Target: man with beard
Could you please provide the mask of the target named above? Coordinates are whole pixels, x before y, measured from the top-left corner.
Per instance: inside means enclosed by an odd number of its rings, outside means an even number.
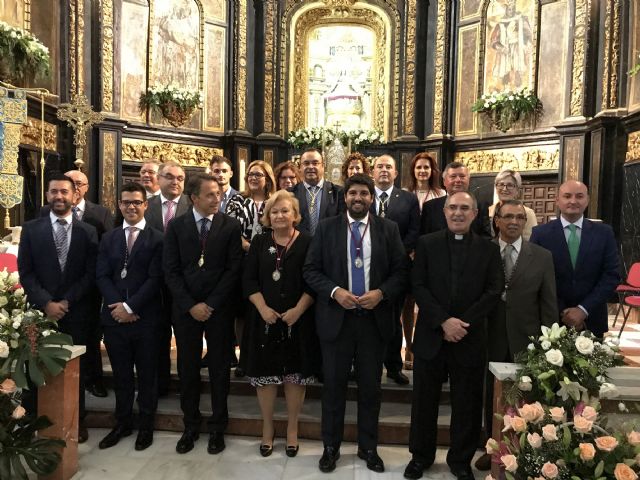
[[[320,220],[341,214],[345,209],[344,197],[342,188],[324,179],[324,167],[322,155],[318,150],[313,148],[307,150],[301,155],[300,164],[303,176],[303,182],[297,184],[291,190],[299,201],[302,220],[298,226],[299,230],[313,235]]]
[[[444,370],[449,374],[451,405],[451,445],[447,455],[447,463],[452,473],[460,480],[473,480],[470,463],[478,445],[482,422],[483,383],[486,352],[486,319],[503,292],[504,280],[498,245],[471,232],[471,225],[477,214],[477,202],[470,193],[456,192],[446,198],[444,212],[448,229],[420,237],[418,241],[412,274],[413,293],[419,308],[413,345],[414,359],[414,382],[409,449],[413,456],[404,473],[405,478],[417,479],[435,462],[438,412]]]
[[[74,217],[72,210],[75,194],[75,183],[68,177],[61,174],[54,174],[49,179],[46,195],[50,210],[49,215],[27,222],[23,226],[18,255],[18,268],[21,282],[30,304],[41,310],[48,316],[57,319],[60,331],[71,336],[74,344],[85,345],[87,341],[88,320],[92,311],[92,294],[95,284],[95,272],[98,241],[95,227]],[[79,395],[79,410],[80,426],[78,436],[79,444],[87,440],[88,434],[83,422],[85,414],[84,389],[84,381],[83,377],[86,366],[83,355],[80,362]]]
[[[348,376],[354,362],[358,387],[358,457],[364,460],[369,469],[378,472],[384,471],[384,463],[377,453],[377,439],[381,392],[380,386],[385,347],[394,330],[394,307],[406,291],[408,276],[408,260],[397,226],[394,222],[369,214],[375,191],[372,178],[357,173],[346,180],[344,197],[348,213],[323,220],[319,224],[308,252],[304,268],[304,279],[316,293],[316,324],[322,352],[324,381],[322,399],[322,432],[324,451],[318,467],[324,473],[333,471],[340,456],[340,447],[343,437]]]

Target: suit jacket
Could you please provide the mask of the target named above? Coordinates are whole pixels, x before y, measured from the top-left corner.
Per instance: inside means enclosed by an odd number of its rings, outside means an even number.
[[[111,317],[111,310],[108,305],[120,302],[125,302],[139,318],[136,323],[146,326],[154,326],[161,313],[161,304],[158,300],[162,283],[162,259],[163,233],[147,225],[139,234],[127,261],[127,276],[122,280],[121,275],[124,264],[126,247],[126,238],[124,229],[120,228],[108,232],[103,238],[100,244],[96,269],[97,284],[104,298],[101,314],[102,324],[106,326],[121,325]]]
[[[447,196],[445,196],[433,199],[425,202],[422,209],[421,218],[420,234],[422,235],[436,232],[448,229],[446,219],[444,212],[444,208]],[[488,209],[489,205],[485,203],[478,203],[478,213],[471,226],[471,230],[475,233],[485,238],[491,238],[491,233],[488,215]]]
[[[398,226],[403,243],[407,252],[414,251],[420,230],[420,209],[417,197],[413,194],[403,190],[394,186],[388,199],[387,210],[385,218],[394,221]],[[370,211],[373,215],[377,215],[378,199],[371,206]]]
[[[148,207],[145,213],[145,219],[148,225],[164,233],[164,228],[162,212],[162,207],[160,195],[156,195],[148,200]],[[178,204],[174,215],[174,219],[186,213],[190,210],[191,203],[187,195],[181,194],[179,198]]]
[[[550,252],[539,246],[523,240],[517,262],[506,290],[506,301],[499,301],[490,317],[488,329],[488,346],[489,360],[504,361],[508,351],[512,356],[526,349],[530,341],[529,336],[539,337],[541,325],[550,326],[559,320],[553,260]]]
[[[336,287],[349,288],[348,278],[347,227],[346,215],[341,215],[320,221],[309,249],[303,270],[303,276],[309,287],[316,292],[316,326],[319,338],[328,342],[335,340],[342,326],[345,310],[338,302],[331,298],[331,292]],[[394,330],[394,307],[399,299],[405,292],[408,285],[408,258],[402,243],[397,225],[392,221],[370,215],[371,259],[369,285],[370,290],[381,289],[385,297],[373,311],[382,338],[390,339]]]
[[[92,298],[90,294],[95,284],[95,273],[98,244],[96,229],[87,223],[75,220],[72,221],[70,246],[64,271],[60,270],[53,234],[53,229],[49,217],[41,217],[23,224],[18,256],[18,269],[21,283],[30,303],[42,311],[49,301],[67,300],[69,304],[69,311],[60,322],[67,323],[88,321],[91,310]]]
[[[344,192],[342,188],[328,181],[324,181],[319,215],[319,221],[326,218],[339,215],[346,211],[346,207],[344,199]],[[300,211],[302,218],[302,222],[296,227],[301,231],[310,234],[310,222],[308,210],[308,205],[306,191],[304,183],[300,182],[290,189],[298,200],[300,205]]]
[[[456,317],[470,324],[467,335],[459,342],[451,343],[456,360],[462,365],[471,366],[484,358],[486,347],[486,319],[498,300],[504,286],[504,274],[498,245],[472,232],[462,275],[458,284],[459,297],[455,304],[451,296],[451,268],[449,238],[449,229],[419,237],[412,272],[412,280],[413,294],[419,307],[412,351],[415,355],[425,360],[429,360],[437,355],[444,341],[444,334],[441,324],[450,317]]]
[[[239,279],[243,254],[241,245],[240,226],[238,221],[221,213],[214,215],[212,223],[205,246],[204,263],[202,267],[198,266],[202,248],[198,229],[192,211],[171,221],[165,234],[164,241],[163,264],[165,279],[173,298],[174,312],[184,316],[197,303],[204,302],[216,312],[227,311],[234,307],[228,298],[234,298],[233,293]]]
[[[561,221],[557,219],[534,228],[530,241],[550,250],[554,261],[558,306],[560,313],[566,308],[582,305],[588,313],[585,326],[599,337],[608,330],[607,300],[611,297],[620,281],[619,264],[616,241],[611,226],[593,222],[584,218],[575,271],[572,267],[567,243]]]
[[[81,220],[95,227],[98,236],[98,240],[102,239],[103,234],[113,229],[114,224],[113,217],[107,208],[89,201],[85,199],[85,209]],[[50,209],[49,205],[45,205],[40,210],[40,216],[49,218]]]

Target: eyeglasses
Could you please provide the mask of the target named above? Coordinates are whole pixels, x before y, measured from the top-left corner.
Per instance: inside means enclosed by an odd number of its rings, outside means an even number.
[[[138,207],[142,206],[145,202],[141,200],[120,200],[120,204],[125,207],[127,208],[131,206]]]
[[[185,176],[175,176],[171,174],[160,174],[159,176],[164,178],[168,181],[171,182],[175,180],[175,181],[182,182],[185,180]]]
[[[513,221],[514,219],[518,221],[526,221],[527,217],[523,214],[505,214],[503,215],[498,215],[498,219],[499,218],[509,221]]]
[[[500,190],[501,189],[512,190],[517,188],[517,185],[510,183],[509,183],[500,182],[495,184],[496,188]]]
[[[152,175],[156,175],[157,173],[157,171],[153,170],[140,170],[140,172],[138,172],[142,175],[145,174]]]
[[[265,174],[261,172],[250,172],[248,173],[247,174],[247,178],[261,178],[265,177]]]

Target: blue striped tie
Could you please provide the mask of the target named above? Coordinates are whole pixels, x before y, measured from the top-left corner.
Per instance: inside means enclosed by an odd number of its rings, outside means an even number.
[[[351,259],[352,287],[352,293],[357,296],[362,296],[365,292],[365,280],[364,265],[360,268],[356,267],[355,263],[357,250],[356,246],[360,246],[360,256],[361,260],[364,260],[364,248],[361,241],[360,226],[362,222],[356,221],[351,224],[351,230],[353,237],[352,241],[350,245]]]

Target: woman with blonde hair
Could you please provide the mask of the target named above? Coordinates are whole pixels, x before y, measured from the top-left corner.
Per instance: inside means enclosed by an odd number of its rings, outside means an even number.
[[[263,420],[262,440],[259,452],[266,457],[272,454],[275,435],[273,417],[274,405],[277,395],[278,385],[283,385],[288,415],[286,453],[289,457],[295,457],[298,451],[298,418],[304,401],[306,385],[313,382],[318,349],[312,312],[309,308],[314,301],[302,277],[302,269],[311,237],[295,228],[301,219],[298,201],[292,193],[280,189],[267,201],[262,222],[267,229],[252,240],[243,275],[243,292],[252,304],[247,317],[248,342],[242,354],[246,356],[247,372],[250,382],[256,389]]]
[[[492,233],[496,237],[498,233],[494,219],[496,208],[502,202],[506,200],[516,200],[520,198],[522,183],[521,175],[517,171],[506,169],[497,174],[494,184],[499,201],[489,207],[489,216]],[[522,235],[525,240],[529,240],[533,227],[537,226],[538,222],[535,213],[531,208],[524,206],[527,219]]]

